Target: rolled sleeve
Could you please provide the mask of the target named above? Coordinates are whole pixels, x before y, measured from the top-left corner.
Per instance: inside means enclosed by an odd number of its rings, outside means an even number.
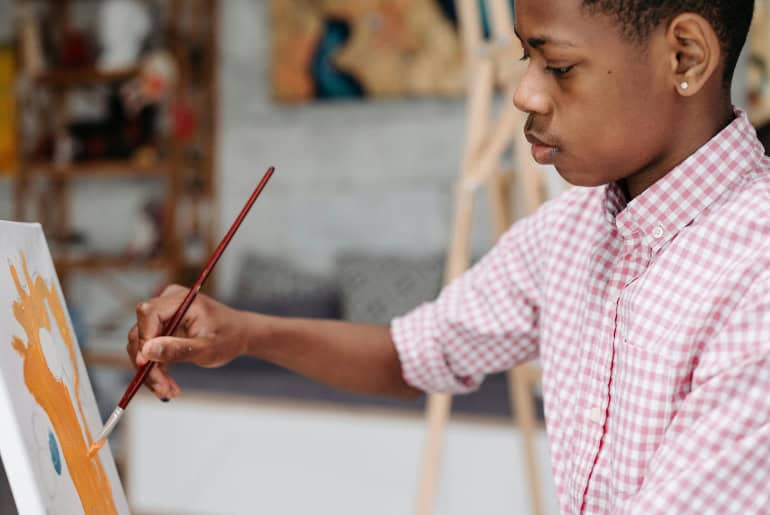
[[[538,353],[540,289],[541,281],[540,262],[543,252],[540,245],[543,235],[542,211],[514,225],[479,263],[445,287],[435,301],[424,304],[402,317],[394,319],[391,324],[391,334],[401,361],[404,379],[410,385],[427,392],[462,394],[478,389],[487,374],[503,371],[536,357]]]

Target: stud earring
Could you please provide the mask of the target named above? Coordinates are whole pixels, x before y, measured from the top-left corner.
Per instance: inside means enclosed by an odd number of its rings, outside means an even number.
[[[680,87],[682,90],[686,90],[689,88],[689,84],[687,81],[683,81],[680,85]]]

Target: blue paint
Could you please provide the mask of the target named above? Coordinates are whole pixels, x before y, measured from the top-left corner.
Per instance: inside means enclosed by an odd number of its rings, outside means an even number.
[[[55,437],[53,433],[49,429],[48,435],[49,445],[49,449],[51,456],[53,466],[57,474],[61,475],[62,470],[62,466],[61,457],[58,444]]]
[[[362,97],[364,93],[362,85],[351,75],[339,70],[333,63],[334,54],[349,40],[351,30],[349,24],[342,20],[331,19],[326,21],[322,37],[311,63],[312,75],[315,79],[316,93],[316,98],[331,98]]]

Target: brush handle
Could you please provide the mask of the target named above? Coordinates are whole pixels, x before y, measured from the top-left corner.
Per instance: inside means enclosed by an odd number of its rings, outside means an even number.
[[[209,259],[193,285],[172,317],[164,326],[160,336],[169,336],[174,334],[192,303],[232,238],[275,170],[271,165],[267,170],[235,220]],[[138,368],[135,375],[118,404],[118,408],[125,409],[140,387],[156,362],[151,361]]]

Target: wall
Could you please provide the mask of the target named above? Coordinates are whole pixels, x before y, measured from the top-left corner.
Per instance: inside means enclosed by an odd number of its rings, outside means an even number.
[[[452,186],[462,154],[464,110],[462,101],[414,100],[312,104],[292,107],[272,105],[269,96],[269,32],[266,13],[267,0],[235,0],[224,3],[221,70],[222,86],[222,129],[220,143],[220,224],[223,228],[236,215],[246,195],[270,163],[278,168],[275,176],[223,260],[219,278],[226,291],[232,284],[239,255],[251,251],[284,257],[305,268],[318,271],[329,271],[335,253],[343,249],[366,249],[378,252],[414,255],[442,252],[450,231]]]

